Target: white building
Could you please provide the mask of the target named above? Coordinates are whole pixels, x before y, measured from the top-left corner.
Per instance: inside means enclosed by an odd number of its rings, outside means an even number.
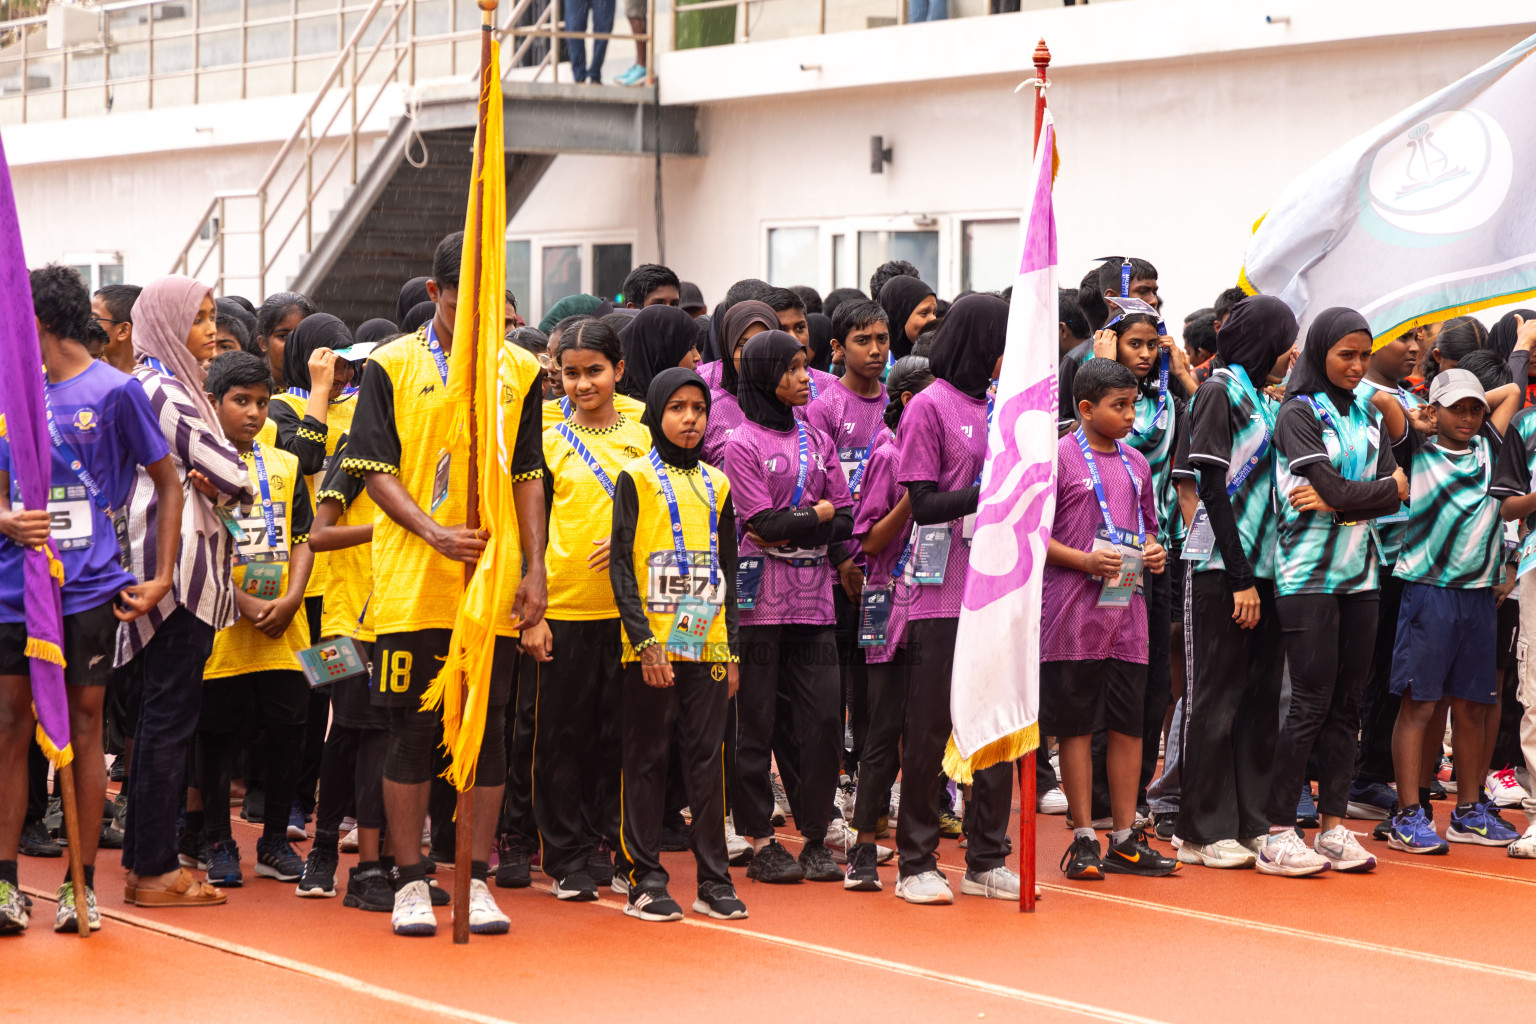
[[[508,234],[510,281],[531,320],[565,293],[615,288],[629,266],[660,256],[715,303],[734,279],[757,275],[775,283],[866,287],[870,270],[891,255],[914,261],[942,296],[1008,284],[1032,128],[1033,90],[1014,88],[1033,74],[1032,51],[1043,36],[1052,51],[1050,100],[1062,154],[1056,201],[1065,283],[1074,283],[1094,257],[1132,252],[1158,264],[1171,321],[1235,283],[1245,238],[1284,184],[1318,157],[1536,32],[1536,4],[1523,0],[1458,4],[1435,0],[1122,0],[1067,7],[1045,0],[1024,0],[1022,12],[986,15],[987,0],[950,0],[951,20],[902,25],[899,0],[763,0],[709,12],[735,21],[736,44],[675,49],[671,3],[655,2],[662,124],[661,246],[648,90],[515,84],[535,71],[519,67],[507,75],[508,151],[521,154]],[[350,187],[349,94],[337,87],[319,99],[321,122],[337,107],[339,127],[306,164],[301,120],[339,49],[347,82],[345,36],[368,12],[369,0],[276,0],[263,21],[256,0],[169,0],[108,5],[112,69],[141,49],[155,57],[123,74],[60,55],[18,40],[18,28],[0,35],[0,126],[12,171],[29,260],[95,265],[93,285],[116,278],[139,282],[169,271],[186,243],[210,281],[225,247],[225,289],[256,295],[251,214],[228,199],[218,232],[203,222],[221,191],[254,189],[287,139],[299,141],[267,187],[266,290],[327,274],[378,272],[374,313],[389,315],[393,287],[429,264],[428,224],[393,259],[335,256],[380,200],[369,187],[411,107],[427,132],[441,104],[472,98],[476,13],[467,0],[380,0],[362,52],[382,35],[381,61],[360,77],[356,189]],[[631,41],[611,44],[605,80],[632,62]],[[166,49],[150,31],[179,18],[193,22]],[[880,174],[871,172],[872,136],[892,151]],[[604,140],[592,142],[594,110],[607,117]],[[65,62],[75,77],[61,84],[45,73]],[[282,203],[280,185],[291,176],[298,184]],[[332,158],[340,169],[315,186]]]

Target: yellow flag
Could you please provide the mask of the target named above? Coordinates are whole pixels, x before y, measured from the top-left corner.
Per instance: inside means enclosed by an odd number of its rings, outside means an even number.
[[[506,208],[502,101],[498,42],[494,42],[487,72],[482,76],[480,108],[484,113],[475,139],[480,154],[470,183],[449,381],[449,398],[456,405],[453,433],[470,432],[476,448],[475,476],[470,485],[478,488],[480,526],[491,535],[460,601],[447,660],[421,700],[424,710],[441,709],[450,764],[445,776],[460,791],[471,789],[485,727],[497,630],[512,623],[498,621],[498,614],[522,578],[523,560],[513,497],[511,458],[524,398],[541,369],[531,354],[504,341]],[[477,218],[476,192],[484,189]]]

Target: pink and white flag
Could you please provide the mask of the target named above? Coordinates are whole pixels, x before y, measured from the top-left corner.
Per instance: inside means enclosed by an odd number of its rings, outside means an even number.
[[[1058,323],[1057,244],[1052,195],[1055,143],[1053,118],[1046,111],[1022,219],[1021,259],[1013,290],[1001,376],[997,386],[977,516],[955,650],[951,694],[952,736],[945,755],[944,771],[956,781],[969,782],[974,771],[1019,758],[1038,746],[1039,670],[1042,582],[1055,505]]]

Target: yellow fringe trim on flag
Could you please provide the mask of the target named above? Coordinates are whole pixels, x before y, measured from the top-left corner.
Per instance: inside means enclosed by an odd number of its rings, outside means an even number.
[[[45,661],[63,667],[67,664],[59,645],[36,638],[29,638],[26,643],[24,653],[25,657]]]
[[[945,775],[957,783],[968,784],[972,782],[974,774],[998,764],[1012,762],[1039,747],[1039,727],[1037,722],[984,746],[968,758],[962,758],[952,736],[947,743],[942,765]]]
[[[38,725],[35,732],[37,742],[42,751],[56,769],[65,767],[71,763],[73,759],[72,747],[68,744],[61,750],[53,745],[40,724]]]

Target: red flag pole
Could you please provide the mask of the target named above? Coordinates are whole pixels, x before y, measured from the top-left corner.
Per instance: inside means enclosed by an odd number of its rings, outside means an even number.
[[[480,527],[478,453],[475,399],[477,386],[478,348],[482,333],[481,312],[483,305],[481,286],[484,240],[480,235],[483,230],[484,174],[489,99],[487,89],[499,86],[499,81],[490,75],[493,21],[498,0],[478,0],[482,18],[476,151],[474,165],[474,223],[476,227],[474,258],[474,311],[470,339],[455,339],[469,345],[469,453],[466,525],[473,529]],[[473,787],[457,792],[455,822],[456,826],[452,940],[454,944],[467,944],[469,940],[469,904],[473,846]],[[473,575],[474,565],[465,564],[466,589]],[[467,690],[467,681],[461,676],[461,686]],[[467,691],[463,703],[467,705]]]
[[[1036,763],[1038,751],[1032,751],[1020,760],[1020,912],[1032,914],[1035,910],[1035,889],[1037,873],[1036,824]],[[1032,155],[1038,150],[1046,104],[1047,71],[1052,57],[1042,37],[1033,53],[1033,60],[1037,73],[1033,86],[1036,92],[1034,114],[1034,140]]]

